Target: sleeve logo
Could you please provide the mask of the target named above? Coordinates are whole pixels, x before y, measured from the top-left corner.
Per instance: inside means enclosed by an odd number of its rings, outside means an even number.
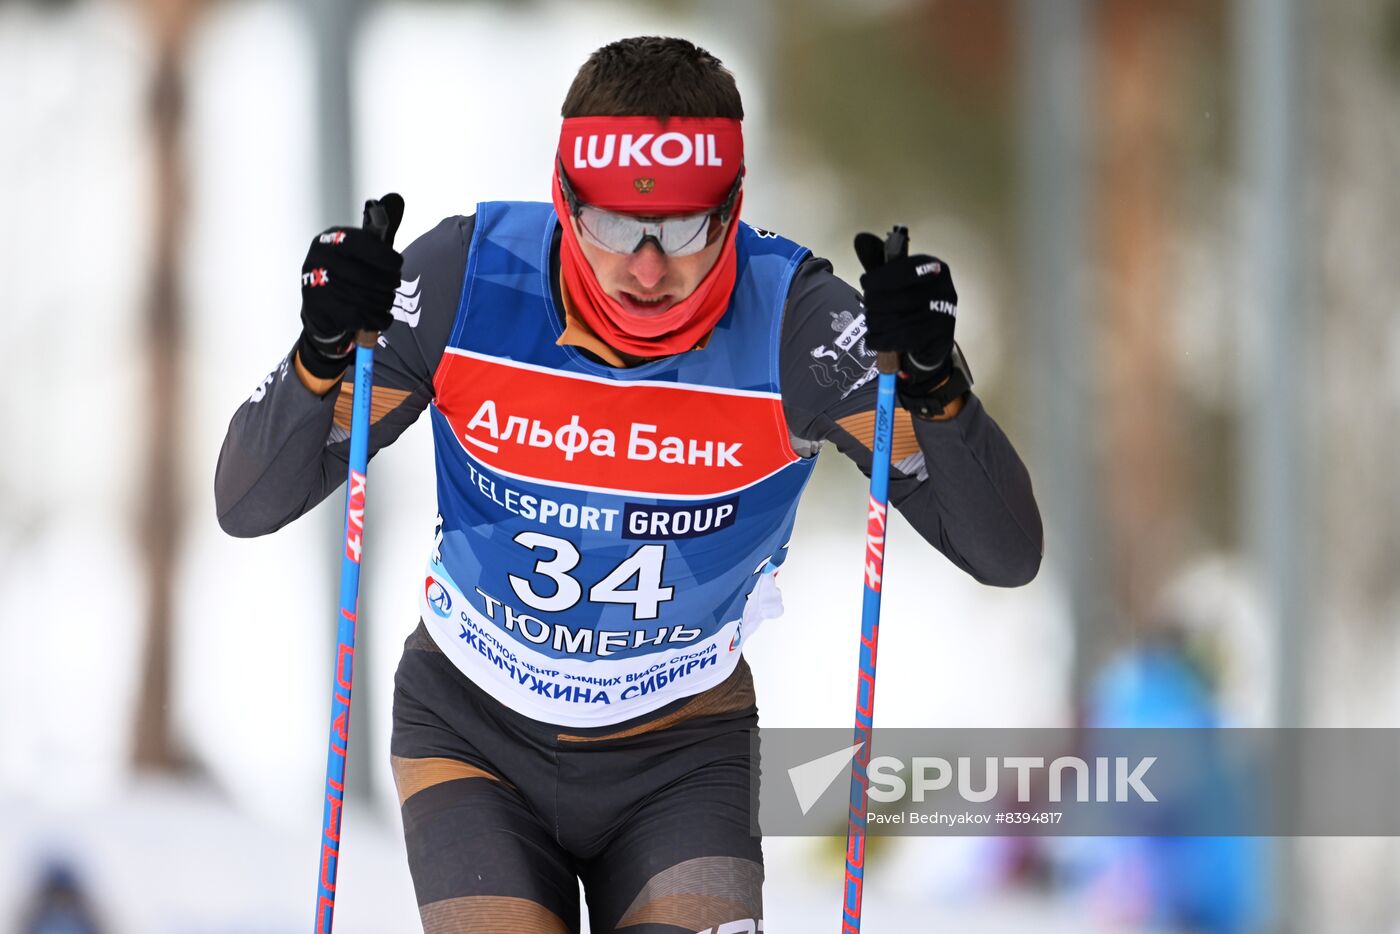
[[[393,318],[406,324],[411,328],[416,328],[421,314],[419,308],[421,275],[412,280],[402,280],[395,294],[393,305],[391,311]]]

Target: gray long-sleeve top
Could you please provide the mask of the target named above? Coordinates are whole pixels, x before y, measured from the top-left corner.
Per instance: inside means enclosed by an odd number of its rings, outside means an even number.
[[[889,500],[931,544],[980,583],[1001,586],[1021,586],[1037,574],[1042,554],[1042,525],[1028,473],[1012,445],[973,392],[969,393],[961,411],[950,420],[928,421],[897,413]],[[312,508],[345,481],[348,455],[348,407],[339,387],[319,398],[295,377],[290,353],[233,415],[218,462],[215,485],[218,520],[227,533],[246,538],[273,532]],[[812,256],[796,272],[785,306],[780,351],[781,395],[795,450],[814,455],[823,442],[829,441],[869,475],[875,401],[874,354],[863,345],[863,309],[858,291],[835,276],[828,261]],[[447,218],[404,250],[404,271],[391,326],[381,337],[375,358],[370,454],[393,442],[433,400],[435,372],[452,331],[473,230],[473,217]],[[558,235],[550,277],[558,289]]]

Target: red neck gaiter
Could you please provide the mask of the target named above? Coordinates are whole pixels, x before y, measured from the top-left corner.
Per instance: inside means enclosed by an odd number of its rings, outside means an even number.
[[[606,293],[583,254],[558,177],[561,163],[579,200],[608,210],[645,216],[694,213],[721,205],[742,168],[741,121],[709,118],[585,117],[564,120],[552,188],[553,202],[563,229],[560,254],[563,285],[584,324],[615,350],[638,357],[667,356],[692,350],[714,327],[727,309],[737,275],[735,240],[742,193],[735,203],[717,262],[691,295],[658,316],[641,317],[630,313]]]

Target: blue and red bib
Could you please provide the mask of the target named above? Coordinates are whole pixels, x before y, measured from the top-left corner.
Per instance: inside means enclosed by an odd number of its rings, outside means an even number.
[[[548,203],[484,203],[479,208],[454,329],[436,374],[432,411],[441,526],[423,590],[422,615],[437,645],[469,678],[510,708],[542,721],[572,726],[609,724],[637,716],[722,682],[737,664],[741,643],[763,619],[782,611],[771,576],[784,557],[799,498],[815,462],[793,453],[779,393],[778,356],[781,319],[792,275],[808,251],[794,243],[742,224],[737,236],[738,272],[732,300],[705,348],[624,370],[593,362],[573,347],[555,344],[563,328],[550,289],[550,247],[557,215]]]

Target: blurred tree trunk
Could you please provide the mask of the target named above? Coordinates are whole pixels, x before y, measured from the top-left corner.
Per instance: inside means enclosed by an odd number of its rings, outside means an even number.
[[[1400,164],[1400,5],[1392,0],[1367,0],[1322,8],[1301,8],[1306,97],[1303,171],[1316,187],[1316,204],[1306,203],[1302,215],[1311,222],[1300,252],[1309,262],[1304,271],[1304,347],[1316,375],[1300,381],[1313,409],[1304,448],[1315,520],[1303,553],[1309,602],[1302,616],[1306,683],[1300,705],[1303,725],[1390,727],[1396,718],[1395,670],[1400,648],[1400,512],[1400,432],[1400,263],[1395,262],[1400,203],[1395,167]],[[1300,860],[1310,871],[1304,893],[1308,919],[1327,919],[1331,930],[1393,930],[1400,915],[1400,839],[1374,838],[1300,840]]]
[[[174,577],[183,515],[180,499],[180,368],[182,325],[178,273],[184,221],[186,169],[182,137],[186,88],[184,69],[189,40],[202,0],[140,0],[156,57],[148,96],[153,174],[153,243],[148,300],[143,323],[149,376],[140,537],[145,565],[148,600],[148,622],[135,720],[134,765],[143,771],[188,772],[189,764],[176,739],[171,698]]]
[[[1173,296],[1182,285],[1167,266],[1178,187],[1180,141],[1185,127],[1183,95],[1190,86],[1183,46],[1182,5],[1161,0],[1108,0],[1098,6],[1099,53],[1096,109],[1100,118],[1097,190],[1104,300],[1096,359],[1102,368],[1098,416],[1102,421],[1102,469],[1109,575],[1122,624],[1135,628],[1147,622],[1153,602],[1179,554],[1189,514],[1183,396],[1175,382]]]

